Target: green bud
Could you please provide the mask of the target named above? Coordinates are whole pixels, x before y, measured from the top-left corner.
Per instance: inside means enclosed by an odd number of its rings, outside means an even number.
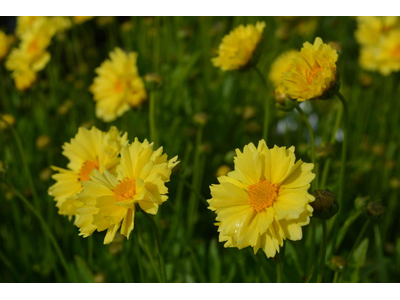
[[[161,89],[163,82],[162,77],[158,74],[154,74],[154,73],[152,74],[146,74],[144,77],[144,79],[146,87],[147,90],[152,91],[156,90]]]
[[[341,256],[332,256],[328,264],[329,268],[334,271],[342,271],[345,267],[347,263],[347,262],[345,258]]]
[[[369,202],[367,206],[367,213],[370,218],[376,220],[381,218],[385,215],[386,211],[386,207],[381,204],[383,203],[376,201],[371,201],[373,202]]]
[[[334,196],[329,190],[316,190],[311,194],[315,197],[315,201],[311,202],[310,204],[313,208],[314,209],[313,216],[314,217],[321,219],[329,219],[335,215],[338,211],[339,209],[339,205]]]
[[[368,196],[364,197],[361,197],[359,196],[355,199],[354,204],[356,209],[359,210],[364,209],[369,198]]]

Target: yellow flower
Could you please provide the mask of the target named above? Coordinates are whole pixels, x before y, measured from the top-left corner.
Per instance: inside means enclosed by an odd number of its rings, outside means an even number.
[[[71,28],[72,27],[72,23],[70,18],[66,17],[58,16],[56,17],[52,17],[51,21],[53,25],[56,32],[62,32],[67,30]]]
[[[223,176],[227,175],[230,171],[232,171],[231,167],[226,165],[222,165],[217,169],[216,176],[217,177]]]
[[[77,194],[81,191],[83,182],[90,180],[90,175],[93,174],[93,170],[97,170],[102,173],[105,169],[113,174],[117,173],[117,167],[120,161],[119,157],[120,149],[127,141],[127,133],[122,135],[114,126],[107,132],[103,132],[93,126],[90,130],[81,127],[75,137],[70,142],[63,145],[63,155],[69,159],[67,169],[60,168],[52,166],[52,169],[59,172],[51,177],[57,182],[50,187],[48,193],[55,198],[56,205],[59,209],[59,214],[69,216],[70,218],[76,214],[76,209],[79,202],[76,201]]]
[[[6,114],[2,114],[0,120],[0,129],[6,129],[8,127],[6,123],[4,122],[6,122],[11,126],[13,126],[15,123],[15,119],[12,115]]]
[[[313,210],[309,203],[315,200],[308,192],[311,182],[315,176],[312,172],[314,165],[309,163],[304,163],[300,160],[295,163],[294,147],[275,147],[271,149],[267,147],[265,141],[261,139],[257,148],[251,143],[245,146],[243,153],[236,149],[235,166],[234,170],[227,175],[218,178],[219,183],[210,187],[212,199],[208,200],[210,210],[215,211],[220,241],[225,243],[224,247],[236,247],[240,249],[250,246],[254,248],[254,254],[262,247],[267,257],[274,257],[283,245],[285,239],[296,241],[302,239],[302,226],[309,224]]]
[[[282,85],[286,88],[285,93],[291,98],[299,101],[303,101],[320,97],[336,84],[337,69],[336,64],[338,57],[337,51],[332,49],[330,45],[324,44],[321,38],[317,37],[315,40],[313,45],[307,42],[303,44],[303,47],[296,58],[293,61],[289,72],[283,74]]]
[[[51,57],[49,52],[45,51],[48,47],[55,32],[54,26],[51,25],[48,18],[42,17],[44,18],[37,19],[33,24],[31,29],[25,31],[22,35],[19,47],[13,49],[7,59],[6,64],[6,69],[13,71],[12,76],[14,78],[17,89],[22,90],[29,88],[36,79],[36,73],[44,69]]]
[[[357,21],[358,25],[355,35],[358,42],[363,46],[376,46],[380,41],[382,37],[392,29],[399,28],[400,24],[400,18],[396,16],[386,16],[382,17],[372,16],[364,16],[360,17],[357,17]]]
[[[223,71],[236,70],[246,66],[249,62],[253,54],[262,38],[263,31],[266,25],[265,22],[257,22],[255,26],[250,24],[246,26],[241,25],[233,30],[221,40],[223,41],[219,46],[218,51],[218,57],[212,59],[212,62],[215,67],[220,67]]]
[[[73,22],[76,24],[81,24],[94,18],[94,16],[74,16],[73,18]]]
[[[168,199],[168,190],[165,184],[170,178],[172,168],[178,163],[177,156],[167,161],[167,154],[162,154],[163,148],[161,147],[155,151],[153,149],[153,143],[150,144],[146,139],[142,144],[136,137],[132,144],[122,147],[121,152],[121,163],[118,175],[118,178],[105,170],[102,174],[95,169],[90,181],[83,182],[83,190],[78,196],[77,200],[81,202],[81,207],[77,209],[78,217],[76,224],[80,229],[80,235],[86,237],[92,234],[95,230],[100,231],[108,230],[104,240],[104,244],[108,244],[112,242],[118,229],[121,228],[120,233],[128,238],[134,227],[134,220],[135,212],[139,207],[146,213],[155,215],[160,205]]]
[[[115,48],[110,54],[110,58],[103,62],[100,67],[94,71],[99,75],[94,80],[94,82],[90,88],[96,102],[96,116],[104,121],[109,122],[114,120],[123,114],[132,107],[138,106],[145,100],[147,96],[143,80],[139,75],[136,63],[138,54],[134,52],[127,53],[119,48]]]
[[[18,17],[17,18],[17,22],[16,29],[15,31],[17,36],[21,38],[23,34],[24,34],[28,31],[30,31],[34,24],[38,19],[42,19],[47,17],[33,16],[20,16]]]
[[[269,78],[270,80],[274,85],[276,87],[281,84],[282,78],[282,74],[290,71],[291,66],[292,64],[292,60],[297,56],[299,52],[295,50],[289,50],[283,53],[275,59],[271,66],[269,74]]]
[[[10,47],[10,37],[7,36],[4,32],[0,30],[0,61],[8,54]]]

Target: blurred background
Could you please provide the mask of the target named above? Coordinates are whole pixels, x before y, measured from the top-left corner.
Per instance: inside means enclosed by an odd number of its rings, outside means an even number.
[[[155,220],[161,227],[168,282],[275,282],[276,263],[261,251],[254,256],[251,249],[224,248],[219,242],[214,212],[209,211],[205,200],[210,198],[209,184],[217,183],[217,176],[224,175],[233,168],[234,150],[252,142],[256,144],[262,137],[264,102],[269,101],[271,118],[267,146],[296,146],[296,158],[310,162],[308,131],[298,112],[285,112],[275,109],[274,90],[270,82],[267,91],[254,70],[226,72],[214,67],[211,62],[224,35],[237,26],[265,21],[264,40],[258,66],[266,79],[273,60],[286,50],[301,48],[304,41],[312,42],[319,36],[339,52],[338,68],[342,84],[341,92],[348,99],[350,115],[348,157],[344,203],[337,218],[340,224],[338,241],[329,243],[324,281],[332,282],[335,271],[339,272],[343,282],[398,282],[400,278],[399,195],[400,182],[399,149],[400,103],[399,99],[400,75],[394,72],[385,76],[377,72],[364,70],[359,63],[360,47],[355,36],[358,19],[350,17],[93,17],[82,22],[71,19],[71,27],[55,34],[48,49],[52,57],[30,88],[23,91],[16,89],[10,71],[5,68],[6,56],[0,60],[0,114],[11,116],[10,122],[20,137],[24,153],[22,158],[12,131],[0,122],[0,168],[3,175],[40,211],[55,237],[67,261],[70,272],[66,273],[37,218],[7,185],[0,184],[0,282],[158,282],[158,256],[153,234],[147,220],[138,213],[130,240],[118,235],[111,245],[103,245],[104,233],[95,233],[87,239],[78,236],[79,231],[67,217],[61,216],[47,190],[53,183],[51,165],[65,167],[68,161],[61,153],[63,144],[75,136],[79,127],[95,127],[106,131],[114,124],[120,131],[128,131],[128,140],[149,138],[148,101],[130,110],[110,124],[96,118],[93,97],[89,90],[95,76],[95,71],[115,47],[138,53],[139,75],[158,74],[162,81],[162,88],[156,92],[156,123],[160,143],[169,157],[178,155],[181,162],[175,169],[168,184],[170,198],[160,208]],[[337,195],[343,132],[341,126],[342,109],[339,99],[308,101],[302,104],[316,135],[317,166],[323,185]],[[303,228],[303,239],[297,242],[287,241],[283,280],[287,282],[305,282],[312,273],[312,261],[318,255],[321,230],[318,220],[313,219],[310,225]],[[351,261],[345,260],[368,217],[364,206],[370,201],[381,200],[387,209],[386,215],[369,226]],[[10,39],[11,47],[17,47],[19,41],[15,33],[16,17],[0,17],[0,28]],[[23,163],[26,158],[38,197],[34,200]],[[315,230],[316,248],[310,248],[310,230]]]

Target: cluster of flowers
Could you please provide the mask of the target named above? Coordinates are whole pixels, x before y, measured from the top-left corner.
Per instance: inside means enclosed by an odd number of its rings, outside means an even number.
[[[90,130],[81,127],[77,134],[70,142],[63,145],[63,155],[69,159],[67,169],[52,167],[57,173],[52,176],[57,182],[49,188],[49,195],[53,196],[60,214],[75,218],[75,225],[80,228],[80,235],[87,237],[95,231],[108,230],[104,240],[105,244],[111,243],[116,233],[120,228],[120,233],[128,238],[134,226],[134,218],[137,205],[146,213],[156,214],[159,206],[168,199],[168,190],[164,183],[169,181],[172,169],[178,164],[177,156],[169,160],[161,147],[157,150],[153,150],[153,144],[146,140],[139,142],[137,138],[130,144],[127,139],[127,133],[122,134],[116,127],[112,127],[108,132],[101,131],[94,126]]]
[[[360,64],[364,69],[372,71],[378,71],[383,75],[387,75],[400,70],[400,17],[396,16],[383,17],[365,16],[363,17],[357,17],[358,28],[355,34],[357,40],[361,47],[360,52]]]

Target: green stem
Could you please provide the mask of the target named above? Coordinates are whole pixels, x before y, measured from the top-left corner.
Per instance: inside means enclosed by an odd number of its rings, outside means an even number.
[[[384,255],[382,249],[382,242],[380,230],[378,224],[374,225],[375,245],[376,250],[377,254],[378,262],[379,269],[378,267],[380,282],[383,283],[387,283],[388,281],[387,272],[385,263],[384,259]]]
[[[39,221],[41,225],[43,230],[53,245],[58,256],[68,276],[69,270],[68,265],[56,240],[51,231],[47,225],[44,219],[41,215],[39,211],[16,189],[11,183],[3,179],[3,180],[10,188],[13,192],[27,207],[37,218]]]
[[[32,192],[33,198],[34,198],[35,206],[40,209],[40,202],[38,197],[36,191],[29,168],[28,163],[26,159],[26,156],[23,149],[24,149],[20,138],[17,131],[3,118],[1,114],[0,113],[0,118],[6,125],[11,131],[14,137],[24,168],[25,173],[28,181],[28,184]]]
[[[327,239],[327,231],[326,220],[321,220],[322,224],[323,234],[321,246],[321,251],[319,269],[317,278],[317,282],[320,283],[322,282],[323,275],[324,271],[326,255]]]
[[[93,260],[93,236],[89,236],[88,239],[88,262],[89,266],[92,266]]]
[[[343,95],[339,92],[337,94],[338,97],[341,101],[343,106],[344,116],[344,124],[343,135],[344,133],[343,139],[342,150],[341,167],[340,171],[339,192],[339,198],[338,196],[339,209],[341,209],[343,201],[344,192],[345,172],[346,163],[347,143],[348,135],[347,131],[348,129],[349,115],[347,102]]]
[[[333,283],[337,283],[338,282],[339,272],[337,271],[335,271],[334,276]]]
[[[296,109],[302,117],[308,129],[310,137],[311,156],[311,160],[314,165],[314,169],[315,168],[316,161],[315,144],[315,136],[311,125],[306,114],[304,112],[300,107],[298,104],[296,107]],[[314,190],[318,187],[315,186],[316,181],[314,179],[312,182],[312,190]],[[313,170],[315,170],[316,173],[316,169]],[[315,175],[318,176],[318,174]]]
[[[284,256],[285,254],[285,243],[281,249],[281,254],[280,252],[277,256],[277,277],[276,282],[278,283],[282,283],[283,273]]]
[[[156,127],[155,122],[155,100],[156,102],[155,94],[156,92],[155,91],[151,91],[150,93],[149,106],[149,115],[150,135],[150,139],[154,144],[154,149],[157,149],[158,145],[158,139]]]
[[[366,219],[368,220],[366,221],[355,242],[347,258],[347,261],[350,263],[351,260],[355,250],[356,250],[363,237],[366,230],[370,223],[370,219]]]
[[[159,258],[160,266],[161,282],[164,283],[166,282],[166,275],[165,268],[164,257],[162,247],[161,237],[159,232],[158,227],[155,221],[153,216],[151,216],[145,212],[143,212],[143,213],[147,219],[148,219],[151,224],[153,231],[154,232],[158,248]]]
[[[265,141],[266,142],[267,142],[268,136],[268,127],[269,123],[270,115],[269,101],[265,101],[264,104],[264,119],[263,130],[263,134],[262,136]],[[259,76],[265,88],[267,89],[268,87],[267,83],[261,71],[255,66],[254,69]]]

